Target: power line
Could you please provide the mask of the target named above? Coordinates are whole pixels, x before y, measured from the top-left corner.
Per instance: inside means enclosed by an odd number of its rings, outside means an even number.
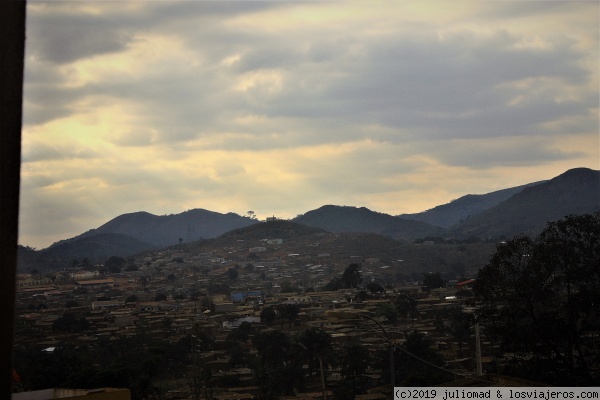
[[[394,348],[399,350],[403,352],[409,356],[415,359],[440,370],[451,374],[460,376],[464,378],[469,378],[477,380],[482,382],[493,383],[493,381],[472,376],[471,375],[461,374],[454,371],[448,370],[432,363],[419,357],[398,345],[392,342],[390,338],[376,330],[370,329],[375,333],[384,339]],[[365,322],[363,319],[364,315],[362,316],[358,315],[360,319],[361,317],[361,321]],[[372,321],[377,323],[373,318]]]

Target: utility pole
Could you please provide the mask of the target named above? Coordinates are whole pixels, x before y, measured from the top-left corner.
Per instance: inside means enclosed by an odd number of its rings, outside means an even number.
[[[481,346],[480,327],[478,319],[477,313],[471,310],[463,310],[464,313],[473,315],[475,333],[476,359],[476,376],[480,376],[483,375],[482,363]]]
[[[207,373],[206,362],[206,356],[207,355],[203,354],[203,370],[204,382],[204,386],[205,400],[208,400],[209,398],[209,385]],[[212,394],[210,397],[212,398]]]
[[[192,387],[194,398],[194,400],[199,400],[200,393],[199,382],[198,366],[197,341],[198,340],[196,336],[192,334],[192,340],[193,362],[193,368]]]
[[[476,353],[477,371],[476,375],[479,376],[483,375],[482,368],[481,344],[480,333],[480,327],[478,322],[476,319],[475,326],[475,331],[476,349]]]
[[[198,342],[199,338],[192,334],[192,347],[194,356],[193,359],[193,382],[192,380],[194,400],[200,400],[200,381],[201,383],[198,349]],[[204,353],[202,356],[203,363],[202,368],[202,380],[204,384],[204,396],[205,400],[209,400],[209,386],[207,370],[206,365],[206,356]]]
[[[320,370],[321,380],[322,390],[323,400],[327,400],[326,391],[325,381],[324,374],[323,364],[321,355],[319,355],[319,360]]]

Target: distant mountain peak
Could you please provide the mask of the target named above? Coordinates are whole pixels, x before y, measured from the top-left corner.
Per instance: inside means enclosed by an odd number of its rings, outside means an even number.
[[[441,234],[441,229],[422,222],[401,219],[390,215],[373,211],[365,207],[341,206],[326,205],[314,210],[308,212],[293,219],[293,221],[309,226],[320,228],[330,232],[354,232],[375,233],[380,234],[400,240],[412,241],[417,237],[432,236]]]
[[[464,235],[472,235],[480,237],[496,237],[501,236],[510,237],[521,234],[534,235],[538,233],[545,227],[547,223],[561,219],[568,215],[579,215],[592,213],[600,210],[600,171],[584,168],[577,168],[568,171],[552,179],[533,186],[527,187],[501,203],[459,224],[452,231]]]
[[[423,212],[412,214],[402,214],[398,217],[414,220],[426,222],[432,225],[447,228],[464,220],[472,217],[490,208],[495,206],[508,199],[512,196],[528,187],[537,185],[546,181],[542,181],[500,190],[484,194],[468,194],[456,199]]]

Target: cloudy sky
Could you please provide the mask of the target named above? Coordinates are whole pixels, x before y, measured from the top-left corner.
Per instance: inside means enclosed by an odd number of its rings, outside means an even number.
[[[394,215],[422,211],[469,193],[483,193],[553,177],[573,167],[599,168],[599,4],[595,1],[266,1],[145,1],[32,1],[28,4],[21,201],[20,243],[39,248],[94,228],[125,212],[146,211],[159,215],[199,208],[243,215],[252,209],[260,219],[273,215],[288,219],[326,204],[361,206]]]

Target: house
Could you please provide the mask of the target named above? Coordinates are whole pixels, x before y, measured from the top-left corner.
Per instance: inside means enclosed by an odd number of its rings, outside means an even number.
[[[222,302],[224,303],[215,303],[214,306],[214,312],[217,313],[221,313],[234,311],[238,308],[238,304],[230,303]]]
[[[104,301],[96,301],[92,302],[92,310],[102,310],[108,308],[113,308],[121,306],[123,304],[121,301],[115,300],[106,300]]]
[[[264,300],[264,293],[261,291],[249,291],[245,292],[239,292],[233,293],[233,291],[230,295],[232,303],[237,303],[244,302],[247,300],[256,300],[260,301]]]
[[[75,282],[80,286],[92,287],[95,286],[107,286],[111,287],[114,286],[114,280],[112,279],[99,279],[95,280],[79,280]]]
[[[456,283],[455,285],[455,289],[460,289],[458,290],[465,289],[472,289],[475,281],[475,279],[469,279],[464,281]]]
[[[27,274],[17,274],[16,285],[18,287],[24,287],[40,285],[44,285],[48,284],[52,282],[51,278],[46,276]]]
[[[223,321],[221,326],[225,329],[233,329],[239,327],[243,322],[254,323],[260,323],[260,316],[246,316],[244,317],[236,319],[238,320],[230,321]]]
[[[41,400],[64,399],[80,399],[84,400],[89,398],[95,400],[131,400],[131,393],[129,389],[121,388],[109,388],[87,389],[77,389],[55,388],[41,390],[13,393],[11,397],[12,400]]]
[[[75,280],[81,280],[92,279],[96,278],[99,274],[99,272],[97,271],[93,271],[81,270],[71,274],[72,278]]]
[[[308,304],[312,303],[312,298],[309,296],[292,296],[294,297],[290,297],[286,300],[282,301],[283,304]]]

